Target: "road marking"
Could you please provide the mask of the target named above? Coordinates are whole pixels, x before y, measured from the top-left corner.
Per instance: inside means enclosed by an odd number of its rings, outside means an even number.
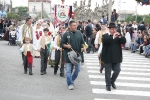
[[[127,80],[132,81],[130,80],[138,81],[142,81],[147,82],[145,81],[150,82],[150,78],[138,77],[139,78],[133,77],[128,77],[120,76],[116,79],[119,80]],[[89,75],[89,78],[93,78],[104,79],[105,77],[103,74],[101,75]]]
[[[122,71],[126,70],[131,71],[129,70],[134,71],[146,71],[147,72],[148,71],[149,73],[150,69],[144,68],[126,68],[122,67],[121,69]],[[91,67],[87,66],[88,69],[98,69],[99,71],[100,67]]]
[[[144,88],[150,88],[150,84],[136,83],[130,83],[120,82],[116,82],[117,87],[118,86],[131,87]],[[106,85],[105,81],[90,81],[91,85]]]
[[[137,96],[145,96],[150,97],[150,92],[143,91],[139,91],[125,90],[113,90],[110,92],[111,91],[107,91],[104,89],[92,89],[93,93],[100,94],[111,94],[120,95],[124,95]]]
[[[150,76],[150,73],[143,73],[139,72],[141,73],[137,72],[120,72],[121,75],[131,75],[144,76]],[[88,70],[88,73],[100,73],[98,69],[98,71],[96,70]]]
[[[121,63],[121,65],[132,66],[134,65],[135,66],[136,65],[136,66],[141,66],[142,67],[143,65],[150,65],[150,63],[131,63],[131,64],[128,64],[128,63]],[[99,63],[95,63],[93,62],[93,63],[85,63],[86,65],[93,65],[94,66],[94,65],[99,65]],[[141,65],[142,65],[142,66]],[[150,67],[149,68],[150,68]]]
[[[94,100],[122,100],[120,99],[106,99],[94,98]]]

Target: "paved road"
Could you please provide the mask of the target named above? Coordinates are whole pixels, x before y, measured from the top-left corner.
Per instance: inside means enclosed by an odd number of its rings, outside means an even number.
[[[94,96],[92,93],[92,87],[90,84],[90,82],[86,68],[83,67],[80,73],[78,78],[75,82],[75,90],[72,91],[68,89],[65,78],[61,78],[58,74],[56,77],[53,73],[53,68],[52,68],[49,66],[48,65],[47,74],[42,76],[40,74],[40,60],[39,58],[35,58],[34,61],[33,76],[28,75],[24,74],[23,66],[22,65],[21,54],[20,54],[17,46],[8,46],[6,41],[0,41],[0,100],[93,100]]]
[[[85,55],[86,60],[86,66],[88,70],[88,74],[90,79],[90,83],[92,86],[92,92],[94,95],[94,100],[150,100],[150,63],[150,59],[144,57],[136,53],[134,54],[128,51],[123,51],[123,62],[121,65],[121,72],[116,83],[117,87],[117,88],[115,91],[113,88],[111,92],[106,91],[105,88],[105,84],[104,73],[100,74],[99,72],[99,68],[97,58],[97,54],[92,55],[94,54]]]
[[[122,64],[122,70],[120,75],[116,83],[117,87],[117,90],[113,90],[110,92],[105,91],[104,74],[99,74],[99,67],[98,65],[97,54],[86,54],[85,57],[86,64],[82,68],[78,78],[75,82],[75,90],[72,91],[68,90],[68,88],[66,84],[66,80],[65,78],[61,78],[58,74],[56,77],[53,73],[53,69],[48,66],[47,73],[46,75],[41,76],[40,73],[40,59],[35,57],[34,61],[33,76],[27,75],[24,74],[21,57],[21,54],[20,54],[17,46],[8,46],[6,41],[0,41],[0,96],[0,100],[56,100],[115,100],[150,100],[150,70],[149,63],[150,65],[150,60],[141,56],[137,54],[132,54],[129,52],[124,51],[124,61]]]

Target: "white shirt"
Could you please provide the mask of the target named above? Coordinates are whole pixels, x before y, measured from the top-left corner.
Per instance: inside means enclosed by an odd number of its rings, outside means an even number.
[[[102,51],[103,44],[102,41],[98,50],[98,54],[100,54]],[[107,33],[110,35],[112,33]],[[114,35],[113,38],[114,40]]]
[[[137,29],[139,27],[135,24],[133,24],[132,27]]]
[[[98,54],[100,54],[102,51],[102,44],[103,46],[102,41],[98,50]]]
[[[24,23],[19,29],[19,42],[20,40],[22,44],[23,43],[22,34],[22,29],[24,25]],[[37,44],[36,34],[33,32],[35,32],[32,26],[33,31],[32,34],[33,36],[32,37],[33,39],[32,40],[34,45],[38,45]],[[29,32],[28,34],[29,31],[27,31],[26,34],[27,37],[29,37]],[[28,30],[28,28],[26,29]]]
[[[98,40],[100,35],[99,32],[99,30],[96,35],[96,37],[94,43],[95,45],[98,44],[99,41]],[[102,34],[105,35],[103,34],[107,33],[106,29],[105,32],[104,30]]]
[[[48,41],[48,37],[46,35],[45,38],[45,45],[49,44],[51,41]],[[40,42],[42,38],[42,36],[41,36],[38,42],[38,46],[37,46],[40,50],[41,47]]]
[[[21,52],[24,52],[24,44],[20,49]],[[30,51],[30,46],[29,48],[30,44],[27,44],[27,51]],[[33,44],[32,47],[33,45],[33,50],[37,51],[37,49]]]
[[[57,35],[54,40],[54,46],[53,44],[54,48],[56,48],[58,51],[60,48],[61,47],[57,46],[57,43],[58,35]]]

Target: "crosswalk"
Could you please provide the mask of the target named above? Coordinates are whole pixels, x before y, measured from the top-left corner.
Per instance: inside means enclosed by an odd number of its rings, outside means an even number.
[[[90,83],[92,86],[92,91],[94,95],[94,100],[150,100],[150,59],[146,58],[145,57],[138,54],[132,53],[128,51],[123,51],[123,61],[121,65],[121,71],[118,78],[116,82],[117,87],[116,91],[115,89],[112,89],[112,91],[106,91],[105,77],[105,72],[101,73],[99,72],[100,66],[99,68],[99,63],[98,59],[97,54],[85,54],[85,62],[89,77],[90,81]]]

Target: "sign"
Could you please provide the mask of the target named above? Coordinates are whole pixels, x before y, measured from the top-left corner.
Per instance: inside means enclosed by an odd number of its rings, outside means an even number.
[[[68,19],[68,7],[66,6],[57,6],[57,9],[56,16],[59,21],[64,21]]]

